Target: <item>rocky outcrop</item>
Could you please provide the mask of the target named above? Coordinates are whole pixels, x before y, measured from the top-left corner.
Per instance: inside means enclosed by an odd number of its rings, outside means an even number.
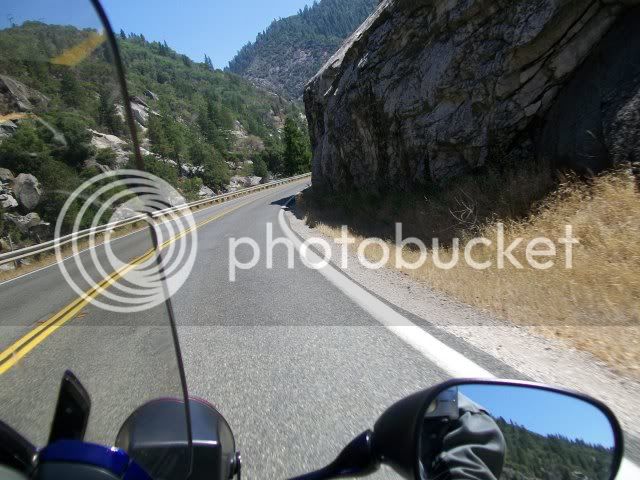
[[[10,77],[5,75],[0,75],[0,114],[4,114],[18,112],[32,112],[36,110],[40,110],[47,107],[49,102],[49,98],[37,91]]]
[[[159,116],[158,112],[151,110],[149,106],[142,98],[137,96],[133,96],[130,103],[135,121],[139,123],[143,127],[148,127],[149,115],[154,115]]]
[[[12,186],[15,179],[14,174],[8,169],[4,168],[0,168],[0,207],[5,210],[13,209],[18,207],[19,205],[13,194]]]
[[[635,11],[628,8],[640,0],[580,1],[576,0],[384,0],[373,15],[363,24],[310,82],[305,89],[305,100],[313,147],[313,186],[337,190],[355,188],[377,192],[390,189],[405,190],[460,174],[506,156],[516,160],[532,159],[547,112],[557,104],[560,93],[619,18]],[[631,107],[622,107],[607,115],[626,123]]]
[[[200,189],[198,195],[200,198],[212,197],[216,194],[215,193],[212,189],[208,187],[203,185]]]
[[[14,122],[10,120],[5,120],[7,121],[0,122],[0,143],[5,139],[11,137],[17,130],[18,126]]]
[[[234,176],[230,178],[230,183],[227,190],[232,192],[240,189],[247,188],[259,185],[262,183],[262,177],[252,176]]]
[[[92,134],[91,145],[97,149],[110,149],[116,154],[116,167],[123,167],[128,163],[131,152],[129,149],[127,142],[116,136],[103,133],[89,129],[89,132]]]
[[[0,206],[5,210],[12,209],[18,207],[18,203],[16,199],[11,195],[7,193],[2,193],[4,194],[0,194]]]
[[[561,92],[548,114],[540,141],[540,152],[544,157],[555,160],[584,173],[600,171],[615,164],[640,162],[640,60],[640,36],[638,30],[640,23],[640,8],[635,8],[624,15],[577,70],[572,79]]]
[[[27,210],[33,210],[40,202],[42,195],[42,190],[40,184],[34,175],[21,173],[15,179],[13,183],[13,188],[14,194],[19,204]]]
[[[0,168],[0,181],[5,182],[13,182],[15,178],[14,174],[9,169],[5,168]]]
[[[159,96],[153,92],[149,90],[145,90],[144,94],[150,99],[155,101],[159,101]]]
[[[23,234],[27,234],[31,232],[35,229],[41,230],[49,226],[49,224],[41,220],[40,216],[36,213],[33,212],[23,216],[9,213],[5,213],[3,216],[4,220],[13,223]]]

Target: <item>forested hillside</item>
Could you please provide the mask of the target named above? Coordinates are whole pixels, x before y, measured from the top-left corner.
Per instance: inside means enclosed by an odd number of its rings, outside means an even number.
[[[505,438],[507,447],[507,455],[502,480],[597,480],[609,478],[613,457],[613,451],[602,446],[592,445],[582,441],[569,439],[561,436],[545,436],[532,432],[520,425],[498,418],[497,423]]]
[[[263,32],[258,35],[256,41],[246,45],[229,64],[228,70],[238,74],[269,90],[286,94],[293,98],[298,98],[302,96],[304,85],[338,49],[344,40],[362,23],[378,4],[378,0],[322,0],[302,10],[296,15],[275,21]]]
[[[32,22],[0,30],[0,187],[0,238],[10,228],[14,241],[33,236],[32,228],[41,220],[54,224],[62,202],[82,181],[102,171],[132,166],[130,137],[124,122],[123,103],[115,78],[110,52],[101,35],[94,31]],[[300,105],[258,89],[237,75],[213,69],[210,62],[196,63],[171,49],[166,43],[148,42],[141,36],[120,32],[119,39],[129,85],[133,110],[143,147],[146,168],[170,182],[189,199],[219,191],[247,186],[241,182],[267,180],[270,176],[295,174],[309,169],[308,137]],[[17,190],[23,191],[26,177],[32,201],[23,200]]]

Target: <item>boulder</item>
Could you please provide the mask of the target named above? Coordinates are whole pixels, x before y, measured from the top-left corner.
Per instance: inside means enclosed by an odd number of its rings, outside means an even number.
[[[262,181],[262,177],[252,176],[233,176],[230,181],[228,191],[235,191],[239,189],[260,185]]]
[[[158,116],[158,113],[150,109],[146,103],[138,101],[140,97],[133,97],[131,103],[132,112],[135,120],[141,127],[146,128],[148,125],[149,115],[154,115]]]
[[[200,189],[199,194],[200,197],[212,197],[215,195],[214,191],[210,188],[206,186],[203,185]]]
[[[0,265],[0,271],[3,272],[12,271],[16,269],[15,264],[14,262],[9,262],[1,264]]]
[[[148,124],[149,112],[148,108],[140,104],[131,102],[132,111],[134,118],[140,125],[145,126]]]
[[[128,206],[119,206],[110,218],[109,223],[123,221],[136,216],[140,214],[140,212],[136,211]]]
[[[52,236],[52,231],[50,223],[42,221],[29,228],[29,234],[37,239],[39,242],[43,240]]]
[[[11,195],[7,194],[0,194],[0,206],[5,210],[14,208],[18,207],[18,203],[16,199]]]
[[[357,189],[378,192],[386,190],[407,190],[464,173],[505,156],[522,162],[535,158],[533,146],[540,135],[540,126],[561,92],[603,38],[640,0],[612,0],[604,2],[586,2],[566,0],[383,0],[377,9],[305,87],[305,103],[313,150],[313,187],[339,191]],[[613,118],[624,119],[630,115],[631,107],[614,109]]]
[[[182,163],[181,166],[182,171],[183,175],[187,176],[188,177],[192,177],[196,175],[196,174],[200,174],[204,172],[204,167],[202,166],[195,166],[191,164],[187,163]]]
[[[122,167],[128,163],[131,152],[129,151],[127,142],[114,135],[105,134],[89,129],[89,131],[92,135],[91,145],[97,149],[101,149],[110,148],[116,155],[116,167]]]
[[[149,106],[143,98],[139,96],[131,96],[130,99],[131,103],[137,104],[142,106],[148,109],[150,107]]]
[[[248,177],[247,178],[247,186],[250,187],[256,186],[260,185],[262,181],[262,177],[254,176],[250,176]]]
[[[21,206],[28,210],[34,209],[39,203],[42,196],[42,190],[38,181],[34,175],[21,173],[14,179],[13,187],[14,195]]]
[[[145,90],[144,94],[149,98],[155,101],[159,101],[159,96],[153,92],[149,90]]]
[[[7,121],[0,122],[0,142],[5,139],[13,135],[16,131],[18,127],[14,122],[10,120],[5,120]]]
[[[5,213],[3,216],[4,220],[12,223],[24,234],[29,233],[29,230],[40,225],[45,224],[41,219],[37,213],[33,212],[23,216],[9,213]]]
[[[242,188],[245,188],[245,177],[237,176],[232,176],[229,183],[227,190],[231,192],[238,190]]]
[[[8,169],[4,168],[0,168],[0,181],[5,182],[13,182],[15,178],[14,174]]]
[[[10,77],[5,75],[0,75],[0,114],[5,114],[19,112],[31,112],[38,110],[45,109],[49,103],[49,98],[37,91]]]

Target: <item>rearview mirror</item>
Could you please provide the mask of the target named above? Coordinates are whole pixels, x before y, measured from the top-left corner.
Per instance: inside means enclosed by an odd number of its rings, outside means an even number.
[[[455,478],[480,480],[545,479],[579,479],[612,480],[618,472],[623,452],[623,439],[620,426],[614,415],[604,404],[581,394],[522,382],[454,380],[411,396],[395,404],[384,413],[375,425],[372,444],[377,457],[407,479],[423,480]]]

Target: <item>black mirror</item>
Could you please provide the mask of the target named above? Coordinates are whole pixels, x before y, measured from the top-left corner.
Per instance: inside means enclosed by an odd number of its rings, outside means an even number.
[[[612,480],[617,473],[622,459],[623,439],[620,425],[611,411],[602,403],[581,394],[522,382],[455,380],[409,397],[388,408],[375,425],[373,439],[375,454],[382,462],[391,466],[404,478],[419,480],[456,478],[480,480],[542,478]]]

